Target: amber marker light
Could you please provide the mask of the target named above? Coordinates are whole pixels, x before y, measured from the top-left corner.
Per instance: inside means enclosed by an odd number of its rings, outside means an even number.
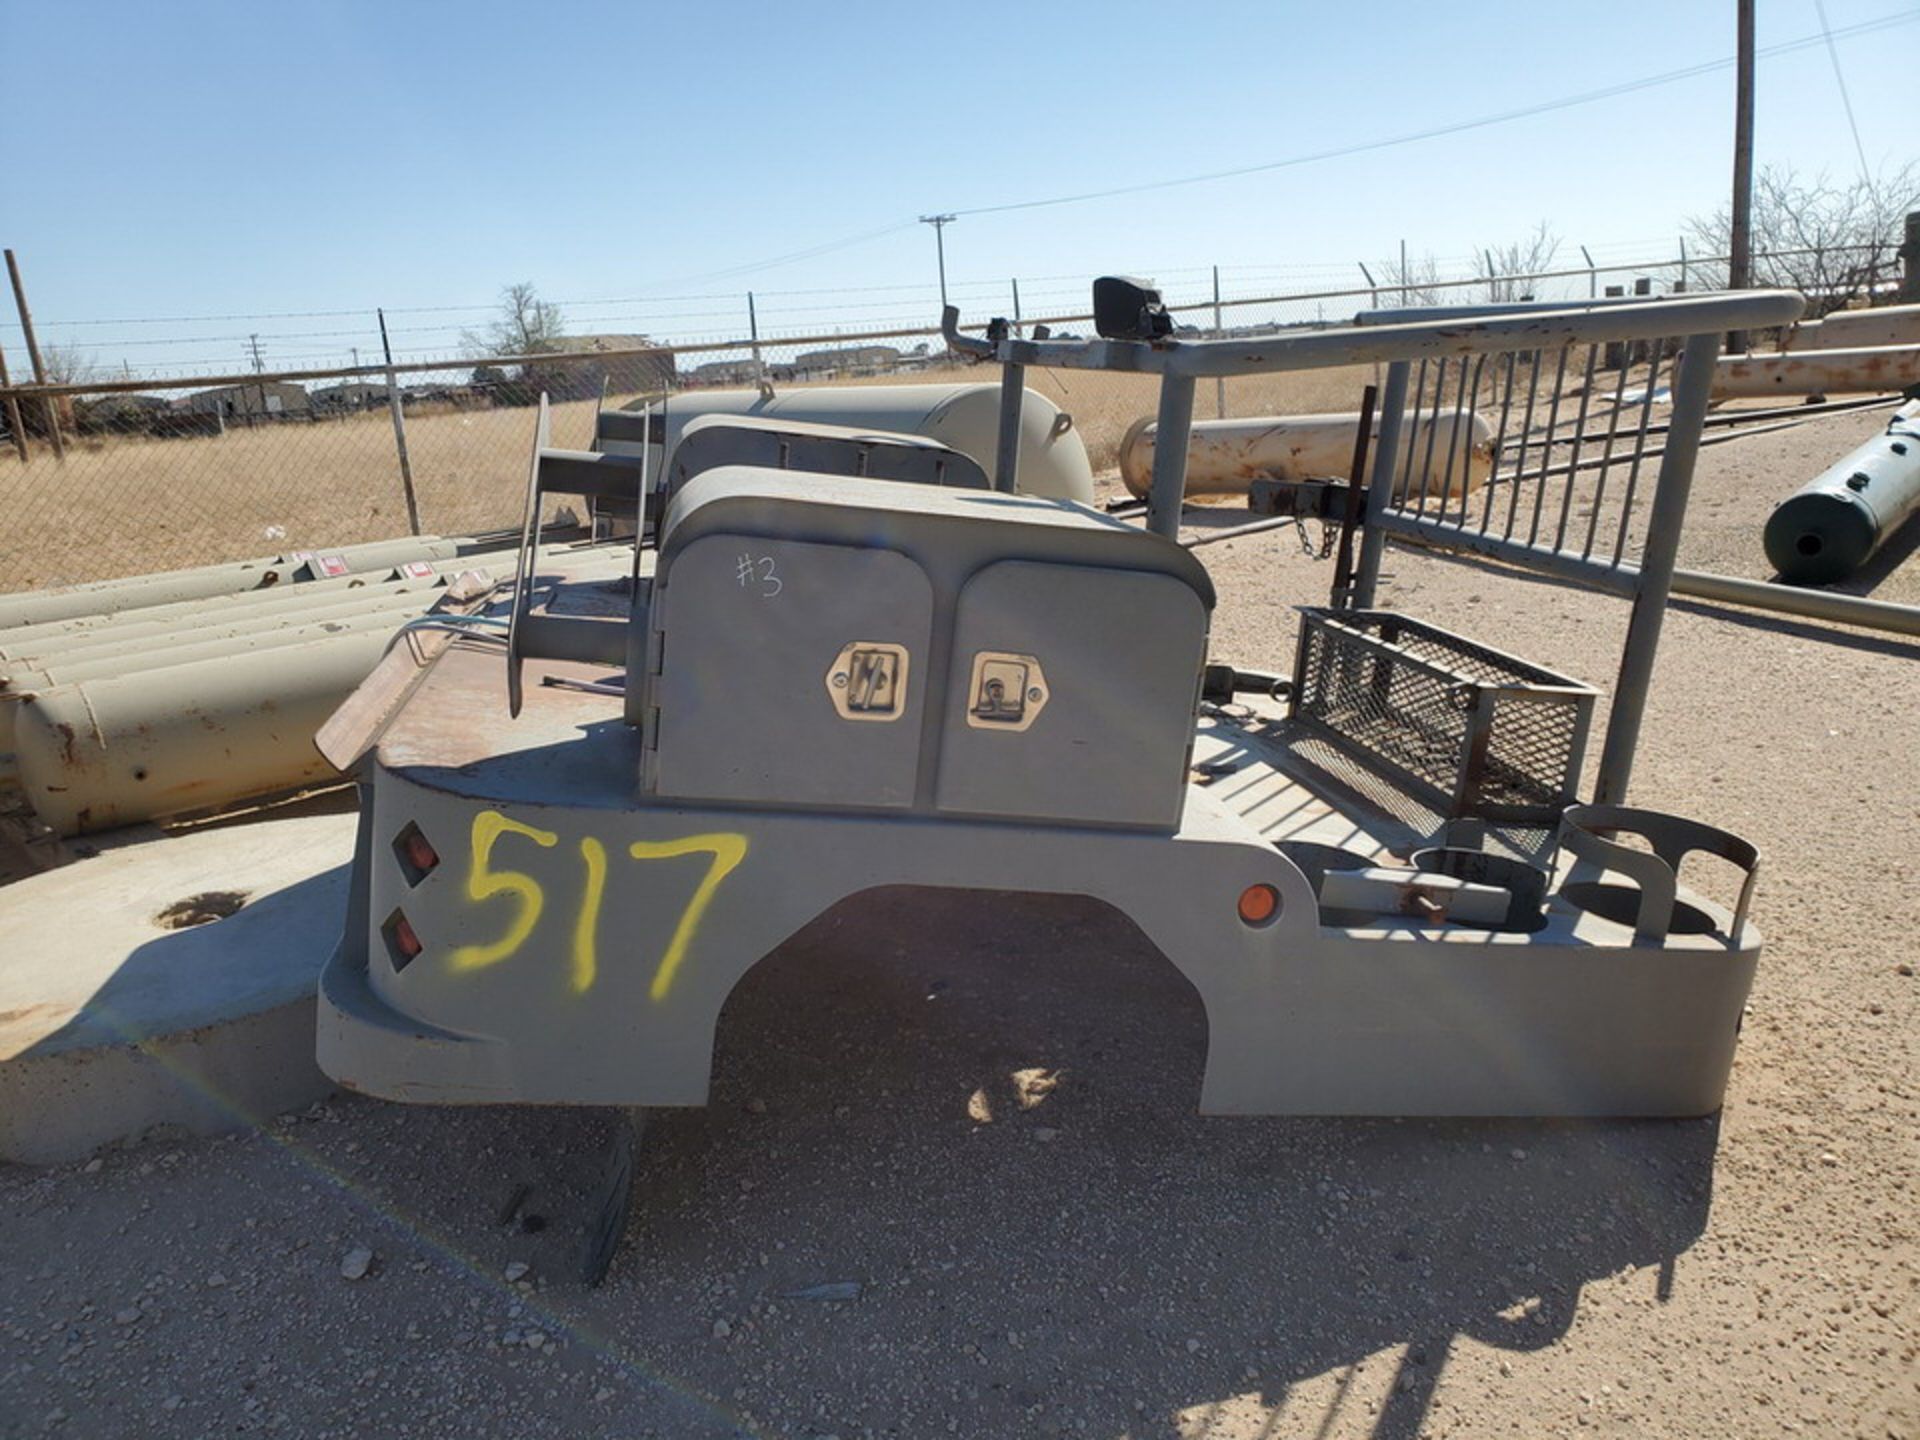
[[[1262,883],[1249,886],[1239,894],[1238,907],[1239,918],[1246,924],[1252,926],[1266,924],[1278,914],[1280,907],[1280,898],[1278,892],[1273,886]]]

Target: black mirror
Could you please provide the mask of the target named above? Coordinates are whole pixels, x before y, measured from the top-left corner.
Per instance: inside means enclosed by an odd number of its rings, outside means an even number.
[[[1096,332],[1105,339],[1151,341],[1169,335],[1173,328],[1172,318],[1167,312],[1158,291],[1150,282],[1129,277],[1108,276],[1097,278],[1093,284],[1093,304]]]

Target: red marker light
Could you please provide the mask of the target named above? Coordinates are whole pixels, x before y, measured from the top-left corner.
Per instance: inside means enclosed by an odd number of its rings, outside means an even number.
[[[397,951],[408,960],[416,957],[421,953],[423,946],[409,921],[403,914],[396,917],[392,927],[392,940]]]
[[[423,875],[432,871],[440,861],[437,853],[421,831],[414,829],[405,836],[404,843],[405,856],[414,869]]]

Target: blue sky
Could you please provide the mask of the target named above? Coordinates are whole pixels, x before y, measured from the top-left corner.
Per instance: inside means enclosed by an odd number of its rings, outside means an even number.
[[[239,364],[238,327],[265,332],[268,360],[299,364],[365,342],[366,317],[289,314],[392,308],[401,350],[449,349],[478,310],[509,280],[566,302],[572,328],[696,336],[738,333],[745,289],[760,291],[769,329],[934,319],[933,234],[912,217],[1248,166],[1513,110],[1732,56],[1734,0],[1462,4],[901,4],[359,3],[113,3],[0,0],[9,163],[0,187],[0,241],[19,251],[45,341],[94,344],[99,362]],[[1733,75],[1722,69],[1613,98],[1341,159],[1087,203],[964,216],[947,230],[949,278],[968,309],[1005,309],[1004,277],[1020,275],[1028,312],[1073,303],[1087,275],[1113,269],[1160,276],[1172,293],[1194,293],[1212,263],[1227,267],[1229,293],[1347,283],[1404,239],[1446,261],[1521,235],[1540,221],[1605,262],[1670,247],[1685,217],[1721,205],[1728,185]],[[1846,176],[1858,168],[1828,53],[1819,45],[1760,60],[1757,150],[1761,162]],[[1875,166],[1914,158],[1916,22],[1836,41],[1866,151]],[[1820,33],[1815,0],[1759,0],[1761,47]],[[1826,0],[1834,29],[1909,11],[1897,0]],[[0,326],[12,365],[23,368],[17,329]]]

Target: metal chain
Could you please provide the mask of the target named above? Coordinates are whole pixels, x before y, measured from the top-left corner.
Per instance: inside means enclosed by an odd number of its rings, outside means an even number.
[[[1311,540],[1305,517],[1297,513],[1293,517],[1295,531],[1303,553],[1308,559],[1324,561],[1330,558],[1335,547],[1335,527],[1330,520],[1323,518],[1321,522],[1321,538],[1317,549]]]

